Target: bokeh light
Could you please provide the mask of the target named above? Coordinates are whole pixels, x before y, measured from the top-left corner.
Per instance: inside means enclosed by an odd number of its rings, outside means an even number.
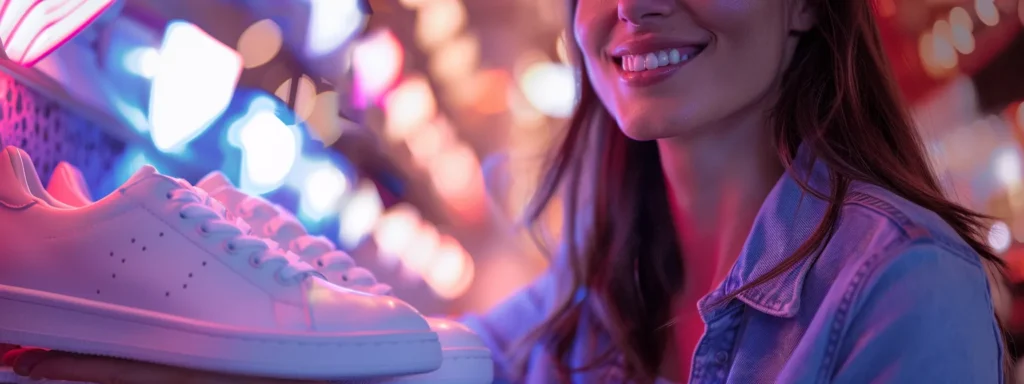
[[[441,235],[433,225],[425,222],[421,222],[412,241],[410,241],[406,249],[399,253],[404,267],[416,273],[421,275],[426,272],[428,267],[434,262],[437,250],[440,245]]]
[[[437,113],[437,103],[430,85],[424,76],[413,76],[406,79],[386,96],[384,103],[386,114],[386,136],[393,140],[402,140],[419,127],[434,118]]]
[[[157,49],[150,47],[139,47],[131,50],[125,54],[124,59],[125,66],[128,71],[146,79],[151,79],[156,76],[159,70],[160,60],[160,55]]]
[[[154,145],[164,152],[180,152],[191,141],[207,129],[227,108],[233,97],[242,69],[242,58],[237,52],[191,23],[176,21],[168,25],[158,57],[157,72],[150,91],[149,121]]]
[[[316,85],[310,76],[303,75],[298,80],[293,99],[292,94],[293,80],[289,79],[285,81],[275,90],[274,94],[281,100],[291,104],[298,120],[303,121],[309,118],[315,109],[317,100]]]
[[[994,222],[989,230],[987,237],[989,245],[997,253],[1002,253],[1007,251],[1011,245],[1013,240],[1010,234],[1010,230],[1007,224],[1001,221]]]
[[[338,115],[339,94],[334,91],[325,91],[316,96],[311,114],[306,122],[314,139],[322,142],[325,147],[334,144],[341,136],[343,132],[343,123]]]
[[[520,78],[520,87],[526,98],[535,108],[547,115],[559,118],[568,117],[575,108],[576,98],[576,89],[575,76],[571,67],[561,64],[546,62],[539,62],[533,64],[524,71]]]
[[[1022,166],[1020,153],[1014,148],[1007,148],[999,151],[994,155],[995,172],[997,177],[1004,185],[1013,186],[1021,184],[1022,175]]]
[[[327,213],[336,210],[342,198],[350,189],[349,181],[341,171],[337,168],[328,166],[317,169],[308,175],[304,184],[303,195],[305,202],[312,212],[320,213],[318,216],[326,216]]]
[[[310,0],[308,29],[306,35],[306,53],[312,56],[323,56],[331,53],[339,48],[355,34],[363,28],[367,18],[359,7],[357,1],[347,0]]]
[[[429,70],[431,75],[441,81],[450,82],[457,81],[474,72],[480,63],[480,41],[474,34],[463,34],[439,47],[429,60]]]
[[[453,38],[466,26],[467,16],[465,8],[460,0],[433,0],[420,7],[416,20],[416,36],[419,46],[427,51],[432,51],[442,43]]]
[[[245,68],[253,68],[261,66],[273,59],[281,49],[283,39],[280,27],[273,20],[265,19],[256,22],[249,26],[242,34],[239,38],[237,45],[237,50],[241,54]]]
[[[440,154],[443,149],[457,142],[454,130],[450,125],[446,118],[439,116],[429,124],[420,129],[413,131],[406,139],[406,144],[414,160],[420,164],[430,164],[436,156]]]
[[[436,252],[433,263],[423,278],[437,295],[444,298],[454,298],[463,295],[473,281],[475,269],[472,258],[455,240],[445,237],[441,242]]]
[[[370,233],[383,213],[383,203],[376,187],[372,182],[363,181],[345,204],[339,215],[339,239],[344,248],[354,248]]]
[[[1000,20],[1000,14],[998,8],[995,3],[995,0],[975,0],[975,10],[979,18],[985,25],[994,26],[998,24]]]
[[[378,249],[379,255],[388,259],[397,259],[402,251],[408,248],[417,235],[421,223],[421,219],[417,210],[407,203],[397,205],[389,209],[378,223],[373,233],[373,237]]]
[[[361,98],[372,101],[383,95],[397,80],[402,71],[404,56],[403,48],[399,42],[389,30],[380,30],[370,35],[358,42],[353,50],[352,63],[357,87]]]

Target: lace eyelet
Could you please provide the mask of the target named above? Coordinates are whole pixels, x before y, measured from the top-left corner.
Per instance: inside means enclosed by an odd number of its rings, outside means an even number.
[[[200,225],[198,228],[198,232],[201,236],[206,237],[210,236],[210,234],[209,229],[205,226],[207,225]]]
[[[250,256],[248,260],[250,265],[254,268],[258,269],[262,269],[263,268],[263,264],[258,257],[254,255],[255,256]]]
[[[268,223],[264,225],[261,233],[266,234],[276,234],[277,232],[273,226],[272,227],[271,223]]]
[[[347,282],[349,281],[349,278],[347,274],[343,274],[342,277],[342,281]]]
[[[224,249],[226,253],[231,254],[233,255],[237,253],[237,248],[235,244],[230,242],[226,242],[224,245]]]
[[[171,192],[167,192],[166,195],[165,194],[167,200],[172,200],[173,198],[173,196]]]
[[[277,283],[283,286],[289,286],[294,285],[295,282],[293,281],[288,280],[284,279],[279,270],[278,272],[274,273],[274,278]]]
[[[188,219],[187,215],[183,212],[180,212],[179,215],[180,218],[183,219]]]

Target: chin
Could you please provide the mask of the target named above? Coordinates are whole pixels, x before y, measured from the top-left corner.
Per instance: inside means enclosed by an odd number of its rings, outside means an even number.
[[[633,140],[640,141],[647,141],[679,136],[685,132],[685,126],[671,123],[669,119],[665,118],[643,118],[637,119],[621,120],[617,122],[621,131],[628,137]]]

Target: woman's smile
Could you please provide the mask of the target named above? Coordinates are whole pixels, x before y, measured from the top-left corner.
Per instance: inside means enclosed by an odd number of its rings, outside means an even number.
[[[628,86],[643,87],[654,85],[670,78],[681,68],[697,58],[707,48],[707,43],[691,43],[675,39],[659,37],[643,37],[625,41],[615,46],[612,50],[610,55],[612,63],[619,75],[621,81]]]

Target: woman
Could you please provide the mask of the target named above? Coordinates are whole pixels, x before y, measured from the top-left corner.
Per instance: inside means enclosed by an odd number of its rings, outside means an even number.
[[[581,100],[536,200],[534,219],[561,187],[567,189],[568,238],[549,273],[488,315],[464,319],[495,349],[497,373],[502,381],[527,382],[748,383],[777,382],[993,383],[1003,380],[1003,344],[987,284],[985,265],[1000,262],[980,240],[983,219],[943,197],[918,138],[893,92],[868,2],[841,0],[573,0],[573,29],[580,60]],[[22,371],[43,377],[125,382],[152,382],[202,378],[202,374],[134,363],[34,351],[21,354]]]

